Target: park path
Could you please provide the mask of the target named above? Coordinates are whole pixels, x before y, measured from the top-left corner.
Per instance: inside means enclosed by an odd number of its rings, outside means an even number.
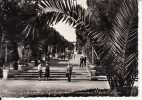
[[[66,76],[65,78],[65,73],[66,67],[68,62],[60,60],[61,61],[55,60],[51,61],[51,69],[52,73],[51,76],[48,81],[45,81],[44,79],[40,81],[38,81],[37,67],[33,67],[33,68],[27,71],[28,73],[26,77],[26,73],[24,77],[22,75],[21,77],[17,76],[17,77],[6,80],[0,80],[0,97],[4,96],[5,97],[17,97],[34,95],[38,95],[38,96],[42,95],[51,94],[70,93],[77,91],[82,91],[90,89],[97,89],[95,88],[102,89],[108,89],[110,88],[108,82],[106,81],[91,81],[89,80],[87,71],[84,69],[80,69],[79,66],[79,61],[80,55],[76,55],[76,57],[75,59],[71,59],[70,61],[73,65],[73,72],[72,81],[70,82],[68,82]]]
[[[86,69],[86,67],[82,68],[79,67],[80,60],[80,56],[82,55],[76,55],[75,60],[74,58],[69,60],[70,61],[64,60],[54,59],[50,61],[50,77],[48,78],[49,82],[51,80],[59,80],[59,81],[63,80],[67,80],[66,73],[66,68],[69,61],[73,66],[72,77],[72,81],[77,80],[89,80],[89,74]],[[38,75],[37,66],[35,66],[30,69],[29,70],[18,73],[15,74],[14,77],[10,78],[11,80],[15,79],[13,80],[38,80]],[[41,81],[42,80],[44,80],[44,77],[45,67],[42,68],[43,72]]]
[[[87,68],[80,68],[79,66],[80,60],[80,56],[82,55],[76,55],[74,60],[74,58],[73,58],[68,61],[58,61],[56,64],[53,59],[53,65],[51,60],[51,69],[50,67],[51,72],[51,77],[48,79],[52,79],[55,80],[53,79],[63,80],[67,80],[66,76],[65,78],[66,68],[69,61],[73,66],[72,75],[72,79],[71,77],[72,81],[77,80],[89,80],[89,74],[86,69]],[[52,76],[54,75],[52,73],[56,73],[54,78]],[[62,73],[63,76],[61,76]]]

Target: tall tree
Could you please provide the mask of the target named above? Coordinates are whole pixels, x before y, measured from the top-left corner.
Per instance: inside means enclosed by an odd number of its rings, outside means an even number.
[[[122,92],[126,89],[123,88],[132,87],[133,85],[136,77],[137,63],[137,16],[138,9],[137,4],[137,0],[128,0],[112,1],[108,2],[109,8],[107,9],[107,13],[100,10],[104,8],[100,8],[96,5],[98,0],[93,3],[91,3],[96,17],[94,17],[90,13],[88,14],[84,9],[80,9],[78,6],[74,5],[73,0],[62,0],[58,1],[50,0],[44,0],[40,2],[39,6],[45,14],[53,13],[52,14],[52,19],[47,19],[48,24],[55,24],[60,21],[65,21],[73,24],[70,24],[74,26],[79,26],[83,25],[85,28],[87,34],[91,41],[93,46],[99,48],[96,51],[105,67],[110,84],[111,88],[114,89],[114,88],[118,90],[124,95],[130,95],[130,93],[128,92]],[[117,5],[117,8],[111,13],[110,14],[113,5]],[[95,19],[91,25],[92,17]],[[135,48],[131,46],[135,44]],[[134,48],[130,51],[129,48]],[[123,94],[123,93],[127,93],[128,94]]]
[[[29,1],[27,0],[28,4],[26,2],[20,6],[22,8],[20,12],[20,17],[23,21],[25,27],[22,33],[28,38],[32,36],[35,40],[38,36],[39,30],[42,29],[43,25],[44,25],[48,24],[49,26],[57,23],[61,21],[67,22],[68,23],[74,27],[78,29],[80,28],[84,28],[85,34],[82,35],[82,37],[87,37],[90,39],[91,43],[95,49],[96,53],[99,57],[102,62],[103,65],[106,70],[108,79],[110,83],[111,89],[117,89],[121,94],[126,95],[130,95],[130,91],[129,93],[127,88],[126,90],[125,88],[132,87],[134,83],[136,77],[137,67],[137,31],[138,17],[137,12],[138,14],[138,9],[137,0],[108,0],[110,1],[105,3],[103,2],[98,2],[99,0],[93,0],[89,1],[92,7],[92,11],[89,12],[81,7],[76,5],[76,1],[75,3],[74,0],[39,0],[41,1],[35,0]],[[107,9],[102,6],[103,4],[105,5],[109,5]],[[112,11],[111,10],[117,5],[116,9]],[[107,1],[105,0],[100,0],[102,1]],[[101,6],[96,6],[99,4]],[[5,18],[7,17],[3,17],[1,18]]]

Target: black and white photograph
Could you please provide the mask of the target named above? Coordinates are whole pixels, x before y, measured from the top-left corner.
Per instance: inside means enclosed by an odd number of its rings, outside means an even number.
[[[3,98],[7,97],[16,98],[26,98],[49,97],[55,98],[56,97],[85,97],[83,98],[92,97],[139,97],[139,70],[138,66],[139,62],[138,51],[138,28],[139,14],[138,16],[139,8],[138,10],[139,0],[0,0],[0,97]]]

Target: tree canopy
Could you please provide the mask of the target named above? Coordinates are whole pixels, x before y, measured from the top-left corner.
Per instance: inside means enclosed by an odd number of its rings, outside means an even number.
[[[88,0],[87,4],[89,6],[87,10],[82,8],[81,6],[78,6],[74,0],[17,0],[6,0],[4,1],[0,1],[1,8],[0,15],[0,25],[1,33],[10,34],[7,36],[12,37],[13,34],[17,33],[21,39],[21,35],[24,37],[22,40],[31,39],[35,40],[38,39],[40,31],[46,25],[50,26],[57,23],[61,21],[68,23],[77,29],[79,37],[82,43],[86,43],[88,38],[91,42],[91,44],[99,57],[107,73],[107,77],[110,83],[111,88],[124,88],[127,86],[131,87],[134,83],[134,79],[136,78],[137,69],[138,49],[137,51],[138,42],[137,44],[138,36],[138,7],[137,0]],[[19,23],[17,27],[17,24],[6,24],[13,22]],[[21,27],[22,31],[20,36],[19,31]],[[15,28],[19,29],[16,31],[11,31]],[[58,36],[55,31],[54,37]],[[51,34],[48,36],[52,37],[52,35]],[[57,38],[54,40],[58,40]]]

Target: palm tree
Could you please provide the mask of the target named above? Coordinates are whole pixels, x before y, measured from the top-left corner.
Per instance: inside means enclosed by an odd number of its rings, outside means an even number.
[[[105,67],[106,65],[106,69],[108,76],[109,81],[112,89],[116,88],[117,86],[119,89],[129,90],[123,88],[126,87],[132,87],[133,84],[136,77],[137,69],[137,45],[137,40],[138,16],[137,14],[138,10],[137,5],[137,1],[125,0],[120,0],[119,2],[116,0],[112,1],[110,0],[111,6],[108,10],[108,18],[106,15],[106,17],[108,21],[106,21],[110,27],[109,26],[105,32],[95,32],[99,34],[92,34],[92,38],[93,37],[97,38],[102,41],[100,41],[98,45],[96,41],[92,39],[94,42],[94,47],[98,46],[100,50],[96,50],[99,55],[101,59],[101,62],[102,60]],[[105,43],[105,41],[101,40],[103,36],[108,37],[104,39],[107,40],[105,45],[100,46],[101,42]],[[123,95],[127,95],[125,93],[131,94],[130,93],[125,91],[126,92],[123,92]],[[101,11],[99,11],[99,14],[101,14]],[[101,51],[101,53],[100,53],[97,51]],[[94,6],[97,6],[95,3]],[[113,7],[116,6],[116,8]],[[94,0],[89,0],[92,1]],[[113,2],[114,4],[111,3]],[[113,8],[113,12],[112,10]],[[130,74],[131,72],[131,76]]]
[[[109,20],[103,21],[103,19],[107,17],[101,15],[99,10],[98,7],[95,7],[95,14],[97,14],[97,18],[100,17],[100,19],[96,20],[94,20],[94,22],[95,26],[99,26],[93,29],[92,30],[91,19],[91,15],[86,12],[87,11],[79,7],[75,4],[73,0],[55,0],[45,0],[41,0],[38,5],[39,7],[42,11],[41,16],[46,14],[49,17],[46,20],[49,25],[55,24],[60,21],[64,21],[68,22],[73,26],[77,27],[81,27],[84,26],[88,37],[89,37],[91,41],[93,46],[98,48],[96,51],[102,62],[102,63],[105,67],[107,74],[108,79],[110,83],[111,89],[117,88],[122,93],[126,93],[122,95],[130,95],[130,91],[129,93],[127,88],[126,90],[128,91],[126,92],[124,88],[132,87],[134,83],[136,77],[137,67],[137,15],[138,10],[137,5],[137,0],[128,0],[114,1],[119,5],[116,10],[116,11],[111,18],[113,19],[111,21],[108,17]],[[100,28],[103,22],[104,23],[109,26],[108,28],[104,28],[104,26]],[[100,26],[97,21],[101,22]],[[50,13],[52,17],[49,16]]]
[[[114,6],[111,0],[109,0],[109,6],[107,10],[108,13],[105,15],[106,11],[102,11],[103,8],[99,8],[100,6],[99,7],[92,3],[95,14],[91,13],[79,6],[72,0],[31,0],[33,1],[26,0],[29,2],[22,4],[22,5],[18,15],[19,15],[21,21],[25,27],[22,33],[23,33],[26,38],[26,39],[30,40],[30,38],[33,38],[34,40],[38,39],[38,35],[40,30],[42,29],[44,25],[48,24],[50,26],[57,23],[61,21],[68,23],[74,27],[79,30],[83,28],[85,30],[85,34],[79,34],[83,37],[86,36],[90,41],[92,46],[93,46],[97,56],[99,57],[106,71],[108,80],[109,80],[110,86],[112,90],[117,89],[121,94],[126,93],[128,93],[123,95],[130,95],[130,91],[129,93],[127,88],[126,90],[125,88],[132,87],[134,83],[136,77],[137,69],[137,27],[137,16],[138,9],[137,6],[137,0],[121,0],[117,1],[117,0],[114,1],[117,6],[117,7],[113,13],[110,13],[112,6]]]

